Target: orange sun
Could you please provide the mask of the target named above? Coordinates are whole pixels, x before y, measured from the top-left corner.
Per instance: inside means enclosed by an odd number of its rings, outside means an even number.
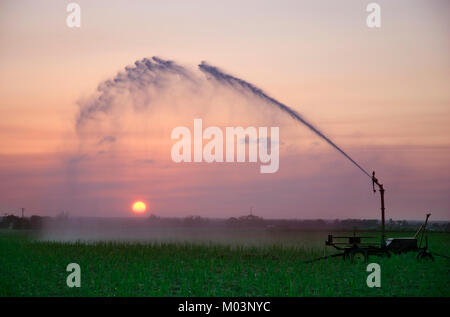
[[[137,214],[141,214],[146,212],[147,207],[145,203],[141,201],[137,201],[133,203],[132,208],[133,212]]]

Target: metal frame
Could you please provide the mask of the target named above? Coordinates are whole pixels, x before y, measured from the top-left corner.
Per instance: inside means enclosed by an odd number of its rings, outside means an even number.
[[[370,255],[378,255],[391,257],[391,253],[398,253],[414,251],[418,252],[417,257],[418,260],[424,260],[429,259],[433,260],[433,256],[431,252],[428,252],[428,240],[426,237],[426,242],[424,247],[422,247],[422,243],[428,221],[431,214],[429,212],[426,216],[426,219],[412,239],[416,239],[420,233],[420,240],[419,244],[412,248],[402,249],[390,248],[387,246],[385,232],[385,205],[384,196],[385,190],[383,184],[381,184],[375,176],[375,172],[372,173],[372,182],[374,194],[376,191],[375,185],[377,185],[381,200],[381,241],[380,245],[373,243],[363,243],[361,240],[375,237],[357,236],[355,231],[353,236],[340,236],[334,237],[330,234],[327,241],[325,241],[325,245],[330,246],[342,252],[307,261],[307,263],[329,258],[342,256],[344,260],[349,258],[354,261],[359,253],[358,260],[363,256],[364,261],[367,261]],[[335,242],[334,239],[345,239],[348,241],[343,241]]]

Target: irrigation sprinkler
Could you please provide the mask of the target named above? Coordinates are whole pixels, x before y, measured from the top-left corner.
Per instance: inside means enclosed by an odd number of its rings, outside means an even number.
[[[374,194],[376,191],[375,184],[380,194],[381,202],[381,243],[367,242],[362,240],[373,238],[369,236],[357,236],[355,230],[352,236],[334,236],[330,233],[325,243],[326,246],[330,246],[341,252],[331,255],[325,256],[304,262],[309,263],[334,257],[341,257],[345,260],[349,259],[353,262],[367,262],[370,255],[385,256],[389,257],[393,254],[398,254],[410,252],[417,252],[417,259],[421,261],[424,260],[434,260],[433,255],[440,256],[448,259],[450,257],[428,251],[428,240],[425,235],[425,245],[422,246],[428,220],[431,214],[428,213],[424,222],[413,237],[390,238],[386,239],[385,230],[385,203],[384,198],[385,190],[383,186],[375,176],[375,172],[372,173],[372,183]],[[420,241],[417,240],[420,235]]]

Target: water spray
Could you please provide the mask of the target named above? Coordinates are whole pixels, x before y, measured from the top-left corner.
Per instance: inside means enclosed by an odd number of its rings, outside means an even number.
[[[218,68],[210,65],[203,61],[199,66],[200,70],[212,76],[216,80],[221,83],[226,84],[232,87],[238,87],[248,91],[254,95],[276,106],[283,111],[299,122],[303,124],[333,147],[342,154],[356,166],[366,175],[371,179],[371,175],[346,153],[312,124],[306,120],[296,111],[275,99],[267,95],[264,91],[250,83],[247,82],[241,79],[225,73]]]

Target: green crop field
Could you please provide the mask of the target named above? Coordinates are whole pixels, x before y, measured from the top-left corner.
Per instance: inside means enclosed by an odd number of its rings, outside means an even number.
[[[273,244],[268,243],[244,245],[213,242],[122,242],[99,242],[91,243],[69,242],[49,242],[36,240],[31,232],[5,230],[0,232],[0,296],[446,296],[450,296],[450,263],[448,259],[436,257],[434,262],[421,263],[416,260],[416,253],[394,255],[390,258],[373,257],[368,260],[381,265],[381,288],[369,288],[365,282],[369,273],[365,271],[368,263],[353,263],[337,258],[307,264],[302,261],[334,252],[323,245],[327,233],[288,233],[285,237],[287,243],[283,245],[283,233],[279,234]],[[430,250],[447,255],[450,248],[450,233],[430,233],[429,238]],[[73,261],[81,266],[81,288],[69,288],[66,284],[66,266]],[[304,241],[297,245],[291,241]]]

